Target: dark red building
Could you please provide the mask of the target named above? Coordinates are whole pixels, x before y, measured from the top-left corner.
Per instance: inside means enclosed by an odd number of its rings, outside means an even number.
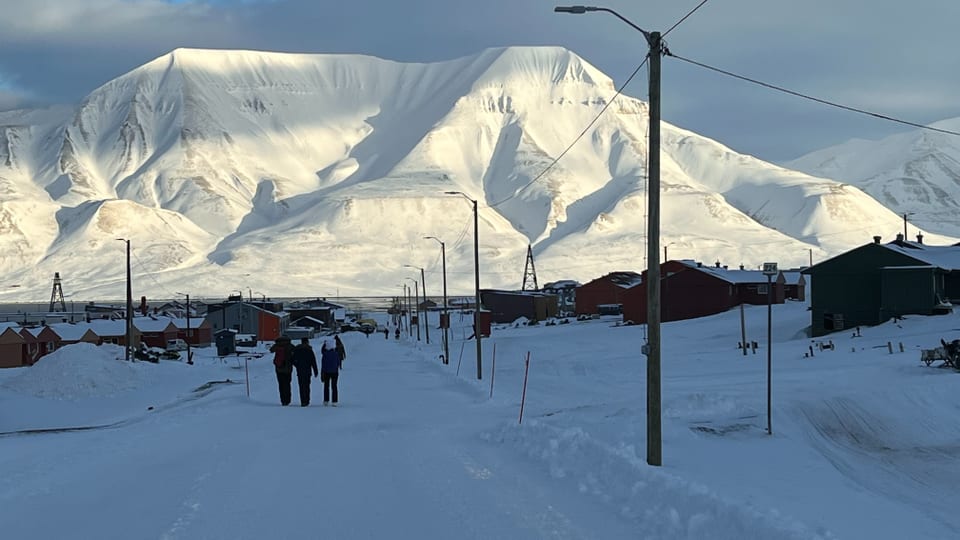
[[[575,314],[580,315],[589,315],[601,313],[601,306],[615,306],[623,304],[623,295],[626,290],[637,285],[641,280],[641,274],[628,271],[622,271],[611,273],[591,281],[576,288],[575,305]]]
[[[716,265],[710,266],[691,261],[669,261],[661,265],[661,322],[696,318],[723,312],[741,304],[766,305],[768,300],[767,292],[768,288],[767,276],[758,270],[730,269]],[[625,292],[623,296],[623,319],[643,324],[647,322],[647,292],[645,282]],[[784,304],[784,278],[779,274],[772,282],[773,290],[772,303]]]

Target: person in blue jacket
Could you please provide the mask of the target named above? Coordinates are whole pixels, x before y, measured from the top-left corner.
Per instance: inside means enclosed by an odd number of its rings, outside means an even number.
[[[332,406],[338,406],[338,391],[337,384],[339,371],[342,363],[342,358],[337,350],[334,340],[328,338],[324,340],[321,349],[321,373],[320,378],[324,385],[323,396],[324,400],[322,405],[327,406],[331,399],[330,391],[332,385]]]

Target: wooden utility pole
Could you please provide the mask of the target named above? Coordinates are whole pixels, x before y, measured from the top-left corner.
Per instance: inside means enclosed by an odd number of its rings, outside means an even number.
[[[661,56],[662,48],[661,35],[658,31],[646,33],[649,47],[649,95],[648,216],[648,298],[647,393],[647,463],[654,466],[662,466],[661,393],[661,356],[659,243],[660,227],[660,154]]]

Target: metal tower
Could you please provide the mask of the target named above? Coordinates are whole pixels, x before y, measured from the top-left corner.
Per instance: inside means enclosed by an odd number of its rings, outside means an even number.
[[[59,272],[55,272],[49,308],[48,312],[66,312],[65,300],[62,289],[61,278]]]
[[[532,246],[528,245],[528,249],[524,273],[522,288],[524,291],[529,290],[534,291],[539,290],[534,263],[532,250]]]

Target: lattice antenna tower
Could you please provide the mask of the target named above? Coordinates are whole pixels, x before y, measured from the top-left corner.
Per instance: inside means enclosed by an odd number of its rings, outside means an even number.
[[[49,308],[49,312],[67,312],[62,287],[61,278],[59,272],[55,272]]]
[[[529,290],[534,291],[539,290],[536,274],[532,250],[532,246],[528,245],[528,248],[524,273],[522,288],[524,291]]]

